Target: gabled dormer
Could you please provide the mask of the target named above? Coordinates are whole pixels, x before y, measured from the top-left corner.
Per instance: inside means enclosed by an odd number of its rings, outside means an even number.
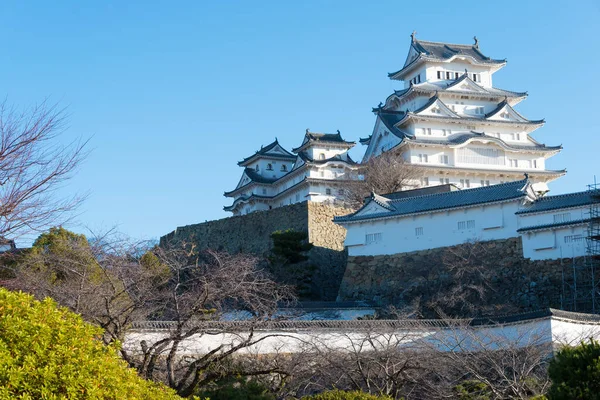
[[[294,154],[291,153],[285,149],[279,144],[276,138],[275,141],[266,146],[262,146],[260,150],[256,151],[255,154],[245,158],[241,161],[237,162],[239,166],[249,167],[253,164],[260,159],[278,160],[287,161],[293,161],[295,158]]]
[[[497,60],[484,55],[479,48],[479,41],[475,37],[473,45],[455,44],[417,40],[415,31],[411,36],[411,43],[405,63],[401,70],[387,74],[390,79],[405,81],[407,86],[409,82],[417,84],[426,80],[453,80],[458,78],[460,69],[454,68],[444,68],[444,66],[459,64],[463,66],[475,66],[480,70],[474,72],[476,80],[480,71],[490,75],[506,64],[506,60]],[[431,67],[436,67],[435,75],[428,72]],[[491,79],[487,79],[490,85],[491,87]]]
[[[254,154],[237,163],[238,165],[243,166],[253,171],[257,174],[269,179],[277,179],[288,173],[292,170],[294,161],[297,157],[288,151],[279,144],[277,138],[275,141],[266,146],[264,146]]]
[[[339,130],[335,134],[327,133],[321,133],[311,132],[307,128],[302,144],[298,147],[291,150],[295,153],[299,153],[302,152],[312,159],[315,160],[325,160],[341,154],[345,153],[355,145],[355,142],[347,141],[343,139]]]
[[[453,82],[447,85],[446,88],[448,90],[458,91],[462,91],[470,93],[474,93],[489,94],[489,91],[484,88],[471,79],[468,74],[468,71],[464,71],[466,72]]]
[[[507,100],[503,100],[494,110],[484,115],[485,119],[492,121],[508,121],[515,122],[530,123],[534,122],[543,123],[543,120],[535,121],[531,121],[526,118],[519,113],[509,104]]]
[[[437,95],[432,96],[427,103],[418,109],[414,111],[414,114],[425,116],[443,117],[452,118],[460,118],[458,115],[442,102]]]

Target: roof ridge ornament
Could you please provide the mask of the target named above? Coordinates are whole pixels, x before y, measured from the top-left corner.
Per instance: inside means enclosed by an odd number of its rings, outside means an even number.
[[[477,49],[479,49],[479,41],[475,35],[473,38],[474,39],[474,43],[473,47]]]
[[[339,136],[341,133],[339,129],[336,130],[336,131]]]
[[[309,128],[306,128],[306,134],[309,134]]]
[[[411,42],[415,42],[416,40],[416,36],[417,32],[418,31],[414,30],[413,31],[410,36],[411,36]]]

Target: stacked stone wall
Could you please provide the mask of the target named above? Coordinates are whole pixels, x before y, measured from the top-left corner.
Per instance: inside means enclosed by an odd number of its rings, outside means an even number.
[[[349,214],[351,210],[324,203],[303,202],[270,210],[180,227],[160,239],[160,245],[165,246],[171,242],[183,242],[195,245],[197,252],[209,249],[234,253],[249,253],[264,257],[268,256],[272,247],[272,240],[270,236],[273,232],[290,229],[308,233],[309,242],[314,246],[308,255],[313,272],[311,282],[313,298],[321,300],[335,300],[346,264],[347,254],[344,248],[345,229],[333,223],[333,216]]]
[[[586,284],[586,270],[581,267],[584,262],[583,258],[555,260],[532,260],[523,258],[521,237],[487,242],[490,247],[489,267],[491,271],[490,289],[486,291],[485,305],[509,305],[525,311],[550,307],[578,311],[590,311],[590,288]],[[349,257],[340,288],[338,300],[370,301],[380,305],[408,305],[417,300],[423,303],[431,299],[447,280],[448,271],[441,261],[445,252],[456,250],[461,245],[392,255]]]

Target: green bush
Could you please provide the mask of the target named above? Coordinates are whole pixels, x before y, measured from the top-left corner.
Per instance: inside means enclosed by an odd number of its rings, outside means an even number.
[[[589,343],[582,342],[579,346],[573,347],[565,347],[559,351],[551,362],[548,371],[552,384],[547,396],[549,400],[600,399],[600,344],[592,339]]]
[[[260,383],[254,380],[248,380],[244,378],[232,379],[216,382],[214,387],[206,388],[199,393],[200,396],[212,400],[275,400],[276,398],[275,394],[270,393],[268,389]]]
[[[54,301],[48,298],[40,302],[27,294],[11,292],[0,288],[0,399],[117,399],[121,400],[146,399],[180,399],[172,390],[158,384],[143,380],[118,357],[116,346],[105,346],[100,342],[101,329],[84,322],[80,316],[56,305]]]
[[[454,388],[458,399],[463,400],[490,400],[492,397],[492,393],[487,384],[480,381],[474,380],[467,380],[462,382]]]
[[[333,391],[328,391],[315,395],[302,397],[302,400],[392,400],[392,398],[388,396],[382,396],[374,395],[367,393],[359,391],[351,391],[349,392],[337,390],[331,390]]]

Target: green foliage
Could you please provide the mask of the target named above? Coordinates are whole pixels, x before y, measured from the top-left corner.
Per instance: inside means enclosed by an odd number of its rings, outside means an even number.
[[[273,255],[289,264],[294,264],[308,260],[308,258],[305,253],[312,249],[313,245],[308,242],[308,233],[288,229],[290,230],[272,232],[271,236],[273,243],[273,247],[272,251]]]
[[[552,385],[547,395],[549,400],[596,399],[600,399],[600,343],[592,339],[589,343],[583,342],[578,347],[565,347],[560,350],[550,364],[548,372]]]
[[[382,395],[374,395],[367,393],[359,391],[353,391],[349,392],[337,390],[334,390],[321,393],[315,395],[302,397],[302,400],[392,400],[392,398],[388,396]]]
[[[270,271],[278,282],[288,284],[295,287],[297,294],[300,298],[309,298],[312,292],[312,277],[315,270],[315,267],[305,262],[308,258],[306,254],[313,246],[308,240],[308,233],[291,230],[285,231],[277,231],[271,234],[273,242],[272,255],[269,259],[270,263]]]
[[[144,268],[154,276],[157,282],[163,281],[169,277],[171,273],[169,266],[162,262],[161,261],[158,256],[151,251],[145,252],[140,259],[140,265]]]
[[[201,397],[209,398],[211,400],[275,400],[276,396],[268,391],[264,386],[254,380],[249,380],[242,378],[231,378],[226,380],[215,383],[214,387],[205,389],[199,393]]]
[[[86,274],[91,281],[98,281],[102,279],[102,271],[95,259],[85,235],[75,233],[67,230],[61,227],[53,227],[48,232],[42,234],[36,239],[31,248],[24,258],[24,264],[29,268],[44,274],[45,278],[51,281],[50,283],[69,280],[70,276],[69,271],[86,271]]]
[[[474,380],[466,380],[457,385],[455,388],[456,393],[458,397],[457,398],[461,400],[488,400],[492,399],[492,393],[487,384],[480,381]]]
[[[117,356],[117,345],[104,346],[99,339],[102,330],[84,322],[80,316],[56,305],[54,301],[48,298],[40,302],[29,295],[0,289],[0,399],[122,399],[127,400],[132,399],[179,399],[172,390],[161,385],[143,380]]]

